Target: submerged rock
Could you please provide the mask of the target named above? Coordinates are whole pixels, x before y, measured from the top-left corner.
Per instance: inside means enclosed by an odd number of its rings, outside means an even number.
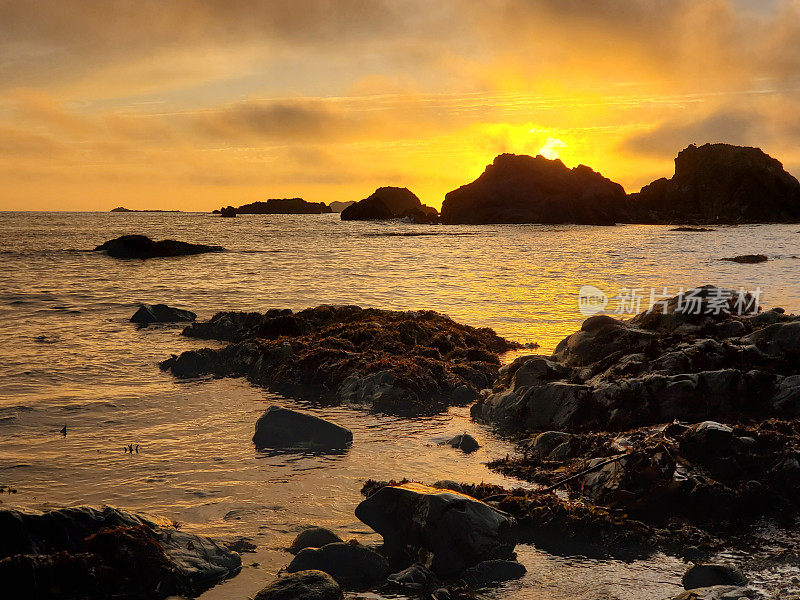
[[[241,567],[240,556],[213,540],[179,531],[172,527],[156,523],[148,518],[108,507],[101,509],[77,507],[49,511],[44,513],[29,513],[12,510],[0,510],[0,578],[3,582],[3,593],[12,598],[65,598],[98,599],[111,597],[140,598],[161,598],[171,595],[196,596],[220,581],[237,573]]]
[[[256,594],[253,600],[343,600],[343,593],[338,583],[327,573],[317,570],[305,570],[283,575]]]
[[[484,587],[492,583],[518,579],[522,577],[526,574],[527,570],[524,565],[516,561],[506,560],[487,560],[471,567],[464,572],[462,576],[467,583],[475,587]]]
[[[705,588],[713,586],[744,586],[748,584],[747,580],[739,570],[732,566],[721,564],[699,564],[691,567],[684,575],[681,582],[686,590],[692,590],[698,588]]]
[[[756,254],[752,255],[741,255],[733,257],[723,258],[719,260],[734,262],[742,264],[755,264],[769,261],[769,259],[766,255],[760,254]]]
[[[130,322],[141,324],[145,324],[164,322],[190,322],[196,320],[196,314],[187,310],[171,307],[164,304],[142,304],[135,314],[130,318]]]
[[[167,240],[155,241],[144,235],[126,235],[106,242],[96,247],[93,251],[101,251],[114,258],[135,259],[146,259],[158,257],[171,257],[224,251],[224,247],[201,244],[196,244],[173,240]]]
[[[179,377],[218,376],[246,376],[251,382],[284,390],[289,387],[292,393],[332,402],[355,404],[394,414],[431,414],[451,405],[470,403],[484,389],[492,385],[499,368],[499,353],[519,346],[496,335],[491,329],[471,327],[454,322],[444,315],[431,311],[398,312],[346,306],[322,306],[298,312],[274,310],[264,313],[218,313],[209,322],[192,324],[184,330],[184,335],[233,341],[226,348],[193,350],[164,361],[160,366]]]
[[[710,228],[696,227],[682,226],[673,228],[669,231],[678,232],[711,232],[716,230]]]
[[[390,573],[389,563],[385,557],[370,548],[359,544],[349,543],[332,543],[319,548],[306,548],[300,551],[286,568],[287,572],[294,573],[300,571],[317,570],[326,572],[342,586],[371,584],[383,581]]]
[[[455,575],[480,562],[490,559],[508,559],[512,554],[515,545],[510,532],[515,521],[509,515],[466,495],[413,483],[384,486],[361,502],[356,509],[356,517],[382,535],[386,547],[392,553],[403,554],[407,547],[425,549],[433,553],[432,570],[440,575]]]
[[[253,443],[259,448],[299,448],[322,451],[344,449],[352,444],[353,436],[351,431],[334,423],[312,415],[276,406],[270,406],[264,414],[257,420]]]
[[[659,179],[644,187],[636,194],[631,194],[630,199],[639,212],[635,219],[640,222],[665,223],[683,222],[706,223],[800,223],[800,182],[783,169],[782,164],[759,149],[725,144],[706,144],[701,146],[690,145],[679,153],[675,160],[675,173],[671,179]]]
[[[551,160],[541,156],[504,154],[497,156],[478,179],[446,194],[440,217],[445,224],[526,223],[559,224],[566,223],[612,225],[626,218],[626,195],[622,187],[584,165],[569,169],[559,159]]]
[[[341,542],[343,541],[339,536],[329,529],[321,527],[311,527],[298,534],[288,549],[291,553],[295,554],[301,550],[308,547],[319,548],[328,544]]]
[[[341,219],[346,221],[355,220],[381,220],[407,217],[414,222],[430,222],[438,212],[434,209],[422,204],[418,197],[406,188],[392,187],[381,187],[368,197],[345,208],[341,212]]]

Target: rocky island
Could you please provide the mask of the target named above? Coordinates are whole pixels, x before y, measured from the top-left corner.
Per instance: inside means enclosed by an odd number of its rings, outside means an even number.
[[[432,207],[422,204],[418,197],[406,188],[392,187],[381,187],[368,197],[345,208],[341,213],[341,219],[345,221],[372,220],[381,220],[405,218],[415,223],[433,223],[438,221],[438,211]]]
[[[220,246],[189,243],[181,241],[171,240],[155,241],[145,235],[125,235],[105,242],[95,247],[94,251],[103,252],[109,256],[122,259],[147,259],[159,257],[170,257],[192,255],[214,252],[221,252],[225,249]]]
[[[301,198],[286,198],[282,199],[269,199],[266,201],[259,201],[242,205],[238,207],[226,207],[213,211],[213,213],[225,216],[234,216],[237,214],[327,214],[333,212],[329,206],[322,202],[309,202]]]

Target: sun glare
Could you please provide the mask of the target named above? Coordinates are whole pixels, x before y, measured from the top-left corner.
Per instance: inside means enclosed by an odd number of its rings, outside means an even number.
[[[550,137],[539,150],[538,153],[548,159],[554,159],[559,158],[560,149],[564,148],[568,145],[560,139]]]

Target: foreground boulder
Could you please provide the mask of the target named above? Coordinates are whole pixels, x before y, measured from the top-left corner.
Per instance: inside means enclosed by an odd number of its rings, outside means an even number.
[[[317,570],[327,572],[338,584],[347,586],[371,584],[382,582],[390,574],[390,566],[386,558],[371,548],[355,543],[332,543],[319,548],[306,548],[300,551],[286,568],[287,572],[291,573],[310,570]]]
[[[176,322],[190,322],[196,320],[196,314],[187,310],[171,307],[164,304],[142,304],[130,319],[130,322],[146,325],[153,323]]]
[[[178,531],[174,527],[158,524],[147,518],[108,507],[101,509],[79,507],[55,510],[44,513],[29,513],[12,510],[0,511],[0,579],[3,583],[3,597],[34,599],[97,599],[115,597],[151,599],[177,595],[196,596],[220,581],[237,573],[241,567],[241,556],[210,539]]]
[[[209,322],[192,324],[183,331],[184,335],[233,342],[225,348],[193,350],[164,361],[160,366],[179,377],[218,376],[244,376],[254,383],[335,403],[346,403],[397,414],[435,413],[448,406],[473,402],[480,390],[491,386],[498,372],[500,353],[520,346],[496,335],[491,329],[468,327],[432,311],[388,311],[347,306],[321,306],[296,313],[288,310],[273,310],[263,313],[218,312]]]
[[[147,259],[159,257],[171,257],[224,251],[224,247],[201,244],[196,244],[173,240],[167,240],[155,241],[144,235],[126,235],[106,242],[94,248],[94,251],[101,251],[114,258],[133,259]]]
[[[334,423],[315,416],[276,406],[272,406],[257,420],[253,443],[259,448],[299,448],[322,451],[344,449],[351,445],[354,436],[351,431]]]
[[[306,547],[318,548],[331,543],[335,543],[344,541],[339,536],[329,529],[321,527],[311,527],[298,534],[288,549],[291,553],[295,554]]]
[[[341,212],[341,219],[346,221],[359,220],[382,220],[400,218],[408,218],[415,222],[434,222],[438,214],[436,210],[421,203],[418,197],[406,188],[392,187],[381,187],[368,197],[345,208]]]
[[[344,596],[340,587],[332,577],[323,571],[313,570],[305,570],[283,575],[256,594],[253,600],[343,600]]]
[[[800,182],[783,169],[782,164],[759,149],[725,144],[706,144],[701,146],[690,145],[679,153],[675,160],[675,173],[671,179],[661,178],[642,188],[638,194],[631,194],[630,200],[639,212],[635,220],[642,222],[663,223],[800,223]]]
[[[623,187],[583,165],[570,169],[557,159],[550,160],[542,156],[503,154],[496,157],[480,177],[473,182],[448,193],[445,197],[441,213],[442,222],[448,224],[527,223],[553,224],[566,223],[609,225],[626,220],[626,196]]]
[[[515,544],[510,534],[515,520],[507,514],[464,494],[413,483],[400,485],[387,485],[379,489],[359,504],[355,512],[357,518],[382,535],[388,551],[393,554],[403,554],[408,547],[427,550],[433,553],[432,569],[438,574],[444,576],[457,574],[487,559],[508,559],[512,554]]]

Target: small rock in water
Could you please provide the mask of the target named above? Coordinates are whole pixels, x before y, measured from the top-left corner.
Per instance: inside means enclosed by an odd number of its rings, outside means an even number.
[[[401,587],[411,589],[423,589],[427,586],[433,575],[428,568],[421,564],[416,563],[398,573],[390,574],[386,580]]]
[[[720,260],[734,262],[742,264],[752,264],[764,262],[768,261],[769,259],[766,255],[760,254],[756,254],[752,255],[741,255],[733,257],[729,257],[720,259]]]
[[[720,564],[703,564],[692,566],[683,576],[682,582],[684,589],[689,590],[723,585],[732,586],[742,586],[747,585],[747,581],[743,574],[736,568],[728,565]]]
[[[298,534],[288,549],[291,553],[295,554],[306,548],[320,548],[328,544],[344,542],[343,540],[331,530],[321,527],[311,527]]]
[[[258,448],[303,448],[322,451],[343,449],[351,445],[353,436],[351,431],[334,423],[312,415],[272,405],[257,421],[253,442]]]
[[[466,433],[456,436],[446,442],[448,444],[452,447],[464,451],[462,452],[470,453],[475,451],[480,448],[480,445],[474,437]]]
[[[253,600],[343,600],[343,595],[341,588],[331,576],[324,572],[317,570],[304,570],[282,576],[256,594]]]
[[[486,560],[468,569],[461,575],[466,582],[475,587],[482,587],[492,583],[522,578],[527,571],[524,565],[516,561],[504,560]]]
[[[130,318],[130,322],[146,325],[153,323],[180,322],[190,322],[196,320],[196,314],[187,310],[171,307],[164,304],[142,304],[135,314]]]
[[[329,574],[341,585],[368,584],[384,580],[390,572],[389,564],[386,558],[370,548],[359,544],[339,543],[333,543],[320,548],[306,548],[300,551],[286,568],[287,572],[292,573],[300,571],[315,570],[323,571]]]

